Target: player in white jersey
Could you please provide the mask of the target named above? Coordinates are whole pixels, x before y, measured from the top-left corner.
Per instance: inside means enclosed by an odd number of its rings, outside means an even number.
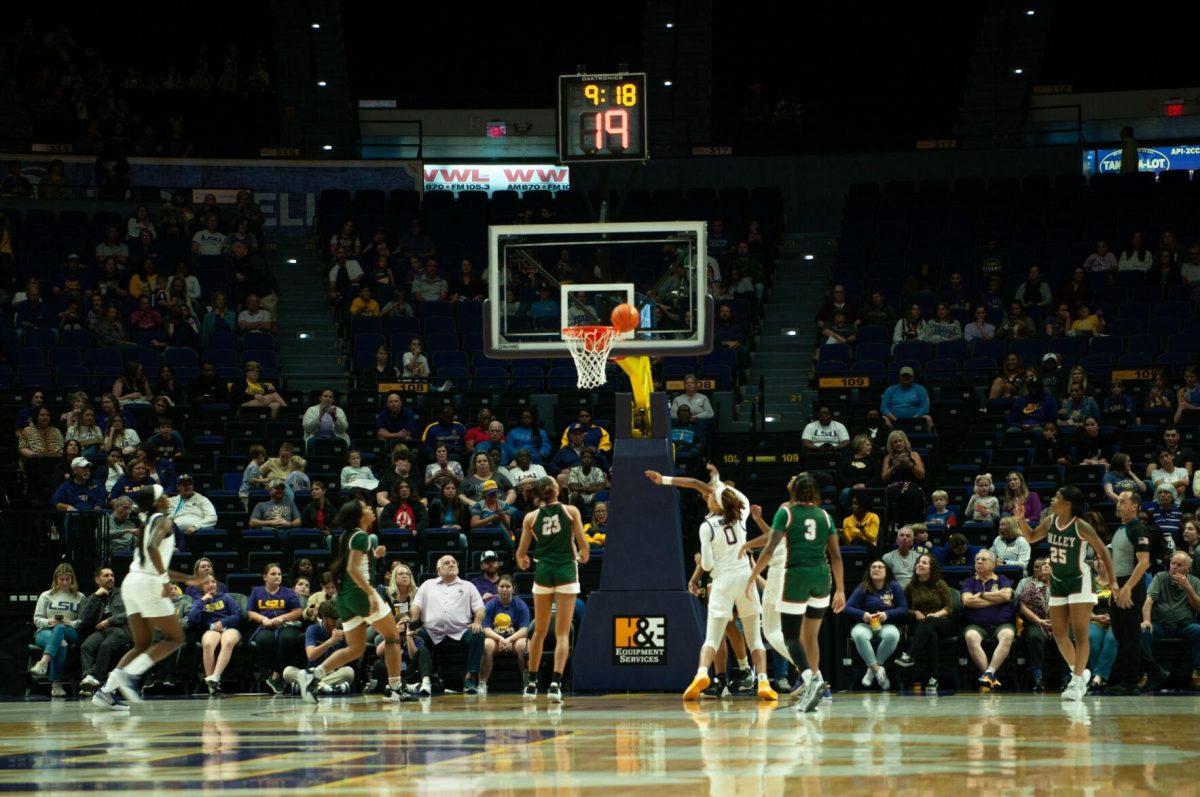
[[[778,696],[769,684],[765,651],[760,630],[761,603],[757,594],[747,595],[745,586],[751,571],[750,563],[741,550],[746,541],[746,522],[749,517],[749,500],[733,487],[722,483],[715,468],[709,465],[712,481],[708,484],[686,477],[664,477],[652,470],[645,473],[654,483],[696,490],[705,496],[711,515],[700,525],[701,567],[712,574],[712,582],[709,589],[708,617],[705,641],[700,651],[697,675],[684,693],[684,700],[696,700],[712,681],[708,672],[724,639],[726,628],[736,609],[758,678],[757,693],[761,699],[775,700]]]
[[[174,652],[184,640],[183,628],[168,594],[172,590],[171,581],[182,581],[198,586],[203,578],[169,570],[170,561],[174,551],[174,535],[168,511],[168,499],[161,485],[150,485],[140,489],[134,498],[143,522],[142,532],[137,538],[130,569],[120,587],[128,617],[128,627],[133,639],[133,647],[110,674],[107,683],[93,695],[92,703],[113,710],[129,708],[117,702],[116,691],[129,702],[141,702],[135,682],[155,664]],[[160,631],[164,638],[151,645],[154,630]]]

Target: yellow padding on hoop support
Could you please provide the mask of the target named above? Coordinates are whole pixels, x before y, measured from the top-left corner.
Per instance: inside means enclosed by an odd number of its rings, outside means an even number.
[[[634,398],[633,426],[632,435],[638,438],[649,438],[651,434],[650,396],[653,390],[653,385],[650,361],[647,356],[624,356],[615,361],[627,375],[630,381]]]

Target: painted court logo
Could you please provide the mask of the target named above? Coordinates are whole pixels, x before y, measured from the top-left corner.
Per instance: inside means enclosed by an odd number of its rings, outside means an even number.
[[[615,616],[613,620],[614,624],[614,664],[653,665],[663,665],[667,664],[666,649],[666,617],[660,616],[649,617],[637,616]]]

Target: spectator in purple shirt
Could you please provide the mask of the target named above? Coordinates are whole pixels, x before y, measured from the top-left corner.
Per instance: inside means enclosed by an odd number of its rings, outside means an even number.
[[[270,691],[277,695],[282,694],[285,688],[281,673],[298,655],[299,642],[303,634],[300,625],[302,610],[299,599],[291,589],[282,586],[282,570],[278,563],[269,563],[263,570],[263,585],[253,588],[247,603],[247,616],[254,630],[251,636],[250,643],[256,654],[257,669],[260,680],[265,680]]]
[[[1006,419],[1010,428],[1025,430],[1040,429],[1048,422],[1056,420],[1059,408],[1056,399],[1046,391],[1039,380],[1029,379],[1026,383],[1027,395],[1016,397]]]
[[[211,694],[219,694],[221,690],[221,677],[242,637],[238,627],[242,619],[240,607],[219,585],[214,576],[208,575],[200,586],[201,596],[193,602],[188,614],[188,625],[199,628],[202,634],[201,641],[205,674],[204,682]]]
[[[962,581],[961,585],[964,625],[964,637],[971,660],[982,673],[978,680],[981,687],[990,690],[1001,686],[995,673],[1003,664],[1009,654],[1014,637],[1016,608],[1012,583],[1007,577],[995,573],[996,560],[991,550],[979,550],[975,557],[975,575]],[[989,662],[981,646],[984,639],[996,639],[997,645]]]
[[[517,659],[518,669],[523,678],[527,667],[527,646],[531,617],[529,607],[521,598],[514,595],[514,585],[511,577],[506,575],[500,578],[496,587],[498,594],[486,602],[483,626],[484,650],[480,673],[480,685],[485,688],[491,673],[495,655],[512,655]]]
[[[470,581],[480,593],[482,600],[486,603],[492,598],[498,595],[497,586],[501,577],[499,573],[500,561],[495,551],[489,550],[484,552],[480,562],[482,573]]]

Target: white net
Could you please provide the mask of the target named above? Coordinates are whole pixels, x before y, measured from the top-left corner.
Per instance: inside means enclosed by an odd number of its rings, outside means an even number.
[[[578,376],[577,386],[581,389],[591,389],[606,383],[606,362],[617,337],[615,328],[608,326],[577,326],[563,328],[562,337],[568,348],[576,365]]]

